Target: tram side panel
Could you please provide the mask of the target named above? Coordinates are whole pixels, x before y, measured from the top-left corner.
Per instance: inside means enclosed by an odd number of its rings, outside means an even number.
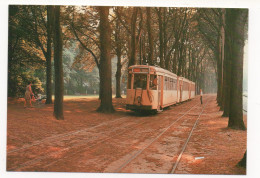
[[[183,90],[182,93],[182,101],[190,100],[189,99],[189,90]]]
[[[178,103],[182,102],[182,90],[183,78],[182,77],[178,77],[177,81],[178,80],[177,88],[178,92],[177,90],[178,93],[177,100]]]
[[[191,84],[191,99],[194,98],[195,98],[195,83],[193,81]]]
[[[177,95],[177,86],[176,88],[177,82],[177,78],[175,77],[170,77],[164,76],[164,80],[163,93],[163,107],[168,107],[166,106],[172,105],[176,103],[177,103],[178,100]]]
[[[185,101],[189,99],[189,85],[188,81],[183,81],[182,90],[182,101]]]

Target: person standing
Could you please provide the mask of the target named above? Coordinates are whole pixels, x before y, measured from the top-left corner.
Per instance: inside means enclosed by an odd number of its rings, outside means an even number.
[[[30,82],[26,87],[25,98],[24,107],[26,108],[29,102],[30,107],[32,107],[32,103],[31,102],[33,96],[34,98],[34,95],[31,88],[32,82]]]
[[[202,98],[203,94],[202,89],[200,89],[200,99],[202,105],[203,103]]]

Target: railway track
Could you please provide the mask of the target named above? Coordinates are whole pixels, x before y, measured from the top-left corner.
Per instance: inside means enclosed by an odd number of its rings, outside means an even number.
[[[101,139],[97,141],[93,144],[90,143],[89,140],[85,141],[80,142],[82,143],[74,144],[73,146],[67,147],[58,151],[54,151],[48,154],[44,154],[43,156],[38,156],[35,158],[31,160],[25,162],[17,166],[14,166],[10,168],[8,168],[8,170],[13,171],[19,170],[26,167],[31,166],[40,162],[52,156],[53,155],[64,152],[68,152],[68,151],[76,148],[78,149],[72,153],[74,154],[71,154],[62,158],[56,160],[43,166],[43,168],[45,168],[55,163],[59,162],[72,156],[75,155],[81,151],[85,149],[89,149],[99,144],[109,140],[117,136],[127,132],[122,129],[123,131],[117,133],[110,137],[106,137]],[[109,127],[115,126],[114,123],[126,118],[131,118],[131,116],[126,116],[115,120],[97,125],[96,126],[85,129],[79,130],[74,132],[68,133],[45,139],[29,145],[22,147],[22,148],[9,151],[8,154],[11,154],[16,152],[20,152],[35,146],[39,146],[40,144],[44,144],[52,142],[52,143],[59,142],[61,138],[70,137],[68,136],[79,134],[86,131],[107,125],[108,129],[110,124],[111,126]],[[136,127],[143,124],[148,121],[146,119],[145,121],[133,126],[131,130],[133,131]],[[91,146],[89,146],[85,147],[85,146],[91,144]],[[144,118],[146,117],[141,117]]]
[[[52,156],[53,155],[67,151],[68,151],[75,148],[79,148],[82,146],[90,144],[90,142],[91,141],[87,140],[69,147],[67,147],[58,151],[54,151],[48,154],[42,155],[44,156],[39,156],[31,160],[21,164],[19,166],[15,166],[11,168],[8,169],[11,171],[15,171],[22,168],[29,166],[31,166],[43,160]],[[42,144],[49,142],[55,143],[60,141],[59,139],[80,133],[84,132],[88,130],[96,128],[102,126],[106,125],[104,124],[99,124],[99,125],[86,129],[84,129],[70,133],[66,134],[62,134],[61,136],[54,137],[51,139],[46,139],[40,142],[35,143],[28,146],[22,147],[24,148],[14,150],[13,152],[9,152],[9,154],[12,153],[25,150],[26,149]],[[96,142],[92,145],[87,147],[88,148],[90,148],[94,146],[107,140],[111,139],[111,137],[109,138],[105,137]],[[48,166],[53,164],[62,160],[62,157],[61,159],[58,159],[42,167],[48,167]],[[124,133],[122,132],[118,132],[118,133],[114,135],[114,136]],[[77,151],[72,155],[74,155],[79,151]],[[66,158],[68,157],[64,157],[63,159]],[[124,118],[126,117],[123,117],[120,119]],[[140,123],[143,124],[144,122]],[[119,120],[118,118],[117,122]]]
[[[89,130],[94,129],[98,127],[104,126],[104,125],[112,123],[117,122],[120,120],[127,118],[129,118],[129,116],[123,116],[125,117],[121,117],[112,121],[110,121],[103,123],[99,124],[95,126],[71,132],[57,135],[40,140],[34,142],[34,143],[26,145],[16,149],[13,149],[9,151],[7,151],[7,155],[8,154],[25,150],[26,149],[31,148],[31,147],[39,145],[44,143],[56,141],[62,138],[78,134],[84,132],[88,131]]]
[[[39,156],[32,160],[26,162],[17,166],[7,169],[14,171],[33,166],[42,161],[49,158],[50,157],[54,154],[58,154],[56,153],[63,152],[74,151],[73,153],[63,157],[50,162],[50,163],[43,165],[42,168],[46,168],[50,167],[50,166],[69,158],[83,151],[84,150],[90,149],[100,144],[107,142],[112,139],[125,133],[129,132],[129,133],[133,132],[135,128],[143,124],[148,121],[146,119],[145,121],[137,124],[130,128],[130,131],[122,129],[124,130],[122,131],[117,133],[98,140],[95,143],[88,146],[89,142],[83,142],[63,149],[43,156]],[[25,150],[35,146],[49,142],[52,142],[59,141],[59,139],[67,137],[72,135],[76,135],[80,133],[85,132],[88,130],[97,128],[105,125],[109,126],[109,124],[112,124],[122,119],[129,117],[131,118],[130,116],[126,116],[115,120],[97,125],[93,127],[76,131],[74,132],[67,133],[57,136],[41,140],[30,145],[25,146],[19,149],[9,151],[8,154],[17,152]],[[158,136],[153,139],[151,144],[145,146],[143,149],[133,156],[125,163],[118,168],[116,172],[120,171],[121,168],[121,170],[135,158],[139,155],[154,142],[161,136],[175,123],[183,117],[188,114],[189,111],[193,108],[200,104],[197,104],[191,107],[189,105],[189,110],[173,121],[171,125],[164,129]],[[161,113],[163,114],[161,115],[165,114],[167,113]],[[186,106],[184,108],[188,106],[186,104]]]
[[[173,167],[169,173],[172,174],[174,173],[179,163],[184,152],[191,137],[193,132],[196,127],[198,122],[209,101],[207,101],[207,103],[206,103],[198,117],[193,126],[185,143],[183,146],[183,147],[180,154],[179,155],[176,162],[175,163]]]
[[[154,143],[166,132],[177,122],[185,116],[196,106],[200,105],[201,104],[197,104],[192,107],[186,112],[176,120],[173,122],[166,128],[156,137],[149,143],[132,156],[127,160],[120,166],[112,172],[120,173],[118,172],[120,172],[129,164],[142,153]],[[177,161],[170,172],[170,173],[174,173],[175,169],[176,169],[179,162],[183,153],[184,152],[190,138],[192,133],[195,128],[197,124],[198,120],[203,112],[209,100],[208,100],[206,104],[204,106],[198,117],[198,118],[194,124],[192,129],[187,140],[184,145],[180,154],[177,160]]]

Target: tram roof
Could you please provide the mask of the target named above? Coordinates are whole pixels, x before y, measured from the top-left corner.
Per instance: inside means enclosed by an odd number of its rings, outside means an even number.
[[[166,74],[173,76],[176,76],[177,78],[177,75],[165,69],[159,67],[146,65],[133,65],[129,67],[129,69],[138,68],[150,68],[151,72],[152,71],[158,72]]]
[[[168,75],[177,77],[177,75],[167,70],[160,67],[153,66],[147,65],[133,65],[129,67],[129,69],[138,68],[149,68],[153,71],[155,71],[161,73],[168,74]],[[183,81],[184,81],[190,82],[195,83],[183,77],[179,76],[179,77],[183,79]]]

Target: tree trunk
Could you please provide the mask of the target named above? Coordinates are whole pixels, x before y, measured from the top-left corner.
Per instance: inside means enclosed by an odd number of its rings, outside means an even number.
[[[99,99],[100,101],[103,95],[103,89],[101,84],[103,81],[101,75],[102,75],[101,70],[102,70],[101,67],[98,68],[99,72],[99,81],[100,79],[99,88]],[[100,66],[101,66],[101,65],[100,64]]]
[[[119,61],[121,62],[117,64],[116,80],[116,98],[122,98],[121,93],[121,67],[122,69],[121,61]],[[121,57],[118,59],[118,61],[121,60]]]
[[[62,50],[63,46],[62,41],[62,33],[60,25],[60,6],[55,6],[54,9],[54,26],[53,30],[54,36],[54,59],[55,79],[55,91],[54,110],[54,115],[57,120],[62,120],[64,119],[63,112],[63,94],[64,90],[63,75],[62,56]]]
[[[217,43],[218,41],[218,51],[216,55],[218,56],[216,56],[217,60],[217,85],[218,83],[217,90],[217,100],[218,106],[221,106],[222,102],[221,103],[222,99],[221,101],[222,97],[221,99],[222,93],[221,95],[222,90],[221,92],[222,86],[221,87],[222,83],[222,59],[221,55],[222,57],[221,52],[222,52],[221,49],[221,35],[219,35],[218,39]]]
[[[128,66],[135,65],[136,63],[136,29],[137,13],[137,7],[134,7],[133,10],[131,21],[131,46],[130,50],[131,50],[129,63]]]
[[[117,19],[116,23],[115,36],[116,49],[117,61],[117,69],[115,77],[116,77],[116,98],[122,98],[121,95],[121,68],[122,70],[121,58],[122,48],[120,36],[121,31],[120,27],[120,23],[118,19]]]
[[[177,72],[177,51],[175,50],[173,54],[173,62],[172,67],[172,71],[175,75]]]
[[[168,49],[167,42],[168,41],[167,36],[167,24],[166,15],[167,17],[166,13],[167,7],[164,7],[163,10],[163,22],[162,26],[163,34],[163,62],[164,68],[168,70],[170,69],[169,62],[169,57],[167,60],[167,53]]]
[[[159,50],[160,66],[162,68],[166,67],[165,66],[164,61],[164,50],[163,46],[164,48],[163,34],[164,30],[163,32],[163,26],[162,11],[161,13],[162,8],[160,6],[159,9],[157,13],[158,14],[159,28],[159,45],[160,43]]]
[[[53,18],[53,7],[51,6],[47,6],[47,44],[46,61],[46,100],[45,104],[52,104],[52,77],[51,54],[51,45],[52,41],[51,39],[52,27],[53,23],[51,22]]]
[[[117,57],[118,59],[117,64],[116,79],[116,98],[122,98],[121,95],[121,71],[122,67],[121,60],[121,51],[117,53]]]
[[[240,166],[246,168],[247,152],[246,150],[243,157],[238,164],[238,166]]]
[[[224,106],[223,97],[223,89],[224,85],[223,78],[224,69],[223,69],[225,53],[225,32],[224,28],[225,20],[225,11],[226,10],[222,9],[222,21],[221,30],[220,43],[220,55],[218,59],[219,59],[218,64],[217,62],[218,68],[218,79],[217,84],[218,88],[217,99],[218,105],[220,106],[220,110],[224,111],[223,110],[223,104]]]
[[[100,107],[96,110],[99,112],[109,113],[114,112],[114,109],[112,103],[112,86],[111,81],[112,83],[111,57],[111,31],[108,17],[109,13],[109,7],[98,7],[99,11],[100,19],[100,23],[99,27],[100,33],[100,42],[101,48],[100,53],[101,51],[100,58],[100,80],[101,78],[100,83],[102,90],[101,100]]]
[[[182,56],[182,45],[180,45],[178,49],[178,55],[179,53],[178,59],[178,63],[179,61],[178,66],[178,70],[177,75],[179,76],[183,76],[182,73],[182,67],[184,62]]]
[[[230,32],[232,32],[232,57],[231,64],[232,66],[231,71],[232,81],[231,79],[230,98],[230,109],[228,127],[232,128],[237,129],[245,130],[245,126],[243,120],[243,104],[242,100],[243,90],[243,63],[244,39],[245,24],[247,19],[248,11],[244,9],[228,9],[227,12],[230,11],[230,15],[232,20],[232,27]]]
[[[231,72],[231,59],[233,54],[232,53],[232,37],[231,37],[233,32],[232,30],[232,26],[233,20],[231,16],[230,11],[227,11],[225,15],[226,23],[225,30],[225,47],[224,62],[224,66],[223,71],[224,69],[223,84],[223,90],[222,97],[223,95],[222,101],[222,105],[221,110],[223,109],[224,111],[222,116],[224,117],[228,117],[229,116],[230,106],[230,98]]]
[[[149,65],[154,65],[154,50],[153,35],[151,23],[151,7],[146,7],[147,17],[147,26],[148,36],[149,46],[148,61]]]

